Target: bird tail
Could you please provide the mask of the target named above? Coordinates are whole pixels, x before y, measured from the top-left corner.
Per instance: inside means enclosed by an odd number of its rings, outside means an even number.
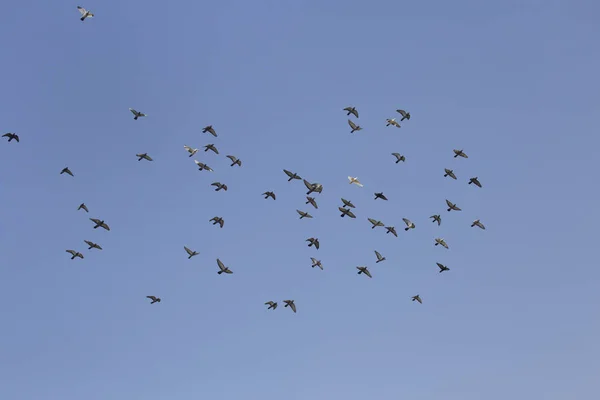
[[[81,17],[80,20],[83,21],[85,20],[85,17]]]
[[[340,216],[343,218],[345,215],[343,212]]]
[[[407,227],[406,226],[405,231],[408,231],[410,229]]]
[[[288,180],[288,182],[292,180],[293,178],[290,177]]]
[[[223,271],[218,271],[218,273],[219,275],[223,273]]]
[[[76,256],[74,254],[71,258],[72,261]]]
[[[88,250],[91,250],[92,248],[92,246],[88,247]]]
[[[469,183],[468,181],[468,184],[472,184],[471,180]]]
[[[444,177],[447,177],[448,175],[449,174],[444,174]]]
[[[451,208],[448,208],[447,211],[450,212],[451,210]]]
[[[136,116],[138,115],[134,116],[134,120],[138,120],[138,116]]]

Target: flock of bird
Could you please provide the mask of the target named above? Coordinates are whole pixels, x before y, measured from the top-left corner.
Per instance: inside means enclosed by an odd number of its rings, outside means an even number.
[[[305,204],[310,204],[314,209],[318,209],[317,200],[311,194],[321,194],[323,189],[322,184],[315,182],[311,183],[294,172],[283,169],[288,181],[302,180],[307,189]],[[342,205],[338,207],[340,217],[357,218],[353,211],[357,207],[350,201],[341,197]],[[401,109],[395,111],[402,116],[399,122],[395,118],[386,119],[386,126],[401,127],[400,122],[411,119],[411,114]],[[367,218],[371,224],[371,228],[383,227],[386,232],[398,237],[395,227],[372,218]],[[93,229],[101,228],[110,232],[110,227],[103,219],[89,218],[93,223]],[[218,274],[233,274],[232,270],[217,258]],[[231,162],[230,167],[242,167],[242,161],[234,155],[226,155]],[[200,171],[215,172],[210,166],[197,160],[193,160]],[[82,21],[95,16],[92,12],[78,6]],[[367,266],[357,266],[358,274],[372,278],[371,272]],[[348,123],[352,134],[363,129],[360,125],[348,118]],[[320,248],[319,238],[311,237],[306,240],[308,247]],[[209,221],[223,229],[225,222],[223,217],[215,216]],[[84,255],[77,250],[67,249],[66,252],[70,254],[72,260],[77,258],[84,259]],[[283,300],[284,307],[289,307],[295,314],[297,310],[294,299]],[[20,138],[16,133],[10,132],[3,135],[10,142],[14,141],[20,143]],[[434,239],[434,245],[449,249],[449,246],[443,238],[438,237]],[[212,183],[216,191],[228,191],[227,185],[218,181]],[[417,228],[415,224],[407,218],[402,218],[406,231]],[[447,211],[463,211],[455,204],[446,198]],[[84,240],[89,249],[103,250],[100,245],[88,239]],[[212,151],[216,155],[220,154],[215,144],[208,144],[204,146],[204,152]],[[461,149],[453,149],[454,157],[468,159],[468,155]],[[202,129],[202,133],[208,133],[214,137],[218,136],[213,126],[209,125]],[[359,113],[356,107],[346,107],[347,116],[352,115],[358,119]],[[457,180],[457,176],[452,169],[445,168],[443,176]],[[362,188],[364,186],[357,177],[348,176],[348,182]],[[184,150],[192,157],[198,153],[199,149],[184,145]],[[314,218],[309,212],[301,210],[296,210],[300,219]],[[390,153],[395,159],[395,163],[406,162],[406,157],[398,153]],[[135,120],[147,116],[145,113],[129,108]],[[315,257],[311,257],[312,268],[317,267],[323,270],[323,263]],[[153,161],[152,157],[145,153],[139,153],[135,155],[138,160]],[[185,246],[184,248],[189,260],[200,253]],[[429,217],[434,224],[441,225],[442,219],[440,214],[434,214]],[[374,192],[374,200],[389,201],[383,192]],[[483,188],[478,177],[471,177],[467,183]],[[277,200],[275,192],[267,191],[263,193],[265,199]],[[271,310],[275,310],[279,304],[275,301],[270,300],[264,303]],[[376,264],[387,260],[381,253],[375,250]],[[477,227],[484,230],[486,229],[478,218],[472,222],[471,227]],[[451,270],[447,266],[441,263],[436,263],[440,273]],[[153,295],[147,295],[152,304],[161,302],[161,298]],[[60,175],[66,174],[75,177],[70,168],[66,167],[60,171]],[[89,213],[88,207],[83,203],[76,209]],[[420,294],[412,295],[412,301],[422,302]]]

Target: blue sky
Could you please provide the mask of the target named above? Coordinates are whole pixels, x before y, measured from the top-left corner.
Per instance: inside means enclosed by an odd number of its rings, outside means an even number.
[[[591,1],[343,1],[295,1],[143,2],[138,0],[69,2],[34,1],[6,3],[0,15],[1,65],[0,130],[20,134],[21,143],[0,143],[1,182],[0,307],[0,398],[13,400],[188,399],[386,399],[503,400],[507,398],[591,399],[599,390],[599,272],[596,259],[598,123],[599,110],[598,3]],[[324,185],[317,211],[306,205],[302,182],[287,182],[283,167]],[[198,147],[214,142],[222,154],[198,154],[215,172],[199,172],[182,145]],[[362,131],[351,135],[342,107],[358,106]],[[384,126],[398,107],[410,111],[413,118],[399,129]],[[368,216],[398,227],[399,238],[369,228]],[[340,196],[353,201],[357,220],[338,217]],[[89,217],[105,218],[111,232],[93,229]],[[77,4],[92,10],[97,17],[80,23]],[[374,279],[356,275],[356,265],[369,265]],[[235,272],[217,276],[217,256]],[[455,201],[464,211],[447,214],[444,199]],[[229,168],[226,153],[240,157],[243,168]],[[229,192],[214,192],[209,185],[216,180],[228,184]],[[82,250],[86,259],[71,261],[65,249]],[[207,221],[214,216],[224,216],[225,228],[219,230]],[[283,307],[282,299],[296,299],[297,315]],[[402,216],[415,221],[416,230],[403,232]],[[453,159],[452,148],[464,148],[470,159]],[[321,250],[306,247],[305,238],[319,237]],[[434,237],[445,237],[451,249],[433,247]],[[83,239],[100,243],[104,251],[88,251]],[[136,162],[138,152],[149,152],[155,162]],[[324,271],[310,268],[311,255],[323,261]],[[405,154],[407,163],[395,165],[391,151]],[[313,220],[298,220],[296,209],[311,211]],[[358,176],[365,188],[347,184],[347,175]],[[444,167],[455,169],[457,182],[443,177]],[[218,138],[200,132],[209,123],[217,129]],[[269,299],[281,303],[274,313],[262,305]],[[149,115],[134,122],[129,106]],[[466,184],[470,176],[479,176],[483,189]],[[384,191],[389,202],[373,201],[374,191]],[[440,228],[427,218],[436,212],[443,216]],[[150,306],[145,295],[159,295],[164,301]],[[263,200],[262,191],[274,190],[278,200]],[[188,261],[183,245],[201,252]],[[452,270],[439,275],[435,262],[447,264]],[[469,227],[479,217],[488,230]],[[388,258],[376,266],[374,249]],[[76,209],[82,201],[89,205],[90,215]],[[58,174],[67,165],[76,177]],[[409,301],[418,292],[424,304]]]

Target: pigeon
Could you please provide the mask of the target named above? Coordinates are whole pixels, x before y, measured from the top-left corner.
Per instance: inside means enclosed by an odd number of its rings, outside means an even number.
[[[207,132],[211,134],[215,137],[217,137],[217,133],[216,132],[212,126],[213,125],[210,125],[203,128],[202,133],[207,133]]]
[[[154,161],[153,160],[147,153],[139,153],[141,154],[136,154],[136,157],[138,157],[138,161],[141,161],[143,159],[150,161]]]
[[[312,268],[315,268],[313,267],[318,266],[322,271],[323,269],[323,267],[321,261],[316,259],[312,257],[311,256],[312,264]]]
[[[440,263],[437,263],[436,261],[436,263],[440,270],[439,273],[441,273],[445,271],[449,271],[450,269],[444,265]]]
[[[66,252],[71,254],[72,255],[71,260],[76,259],[74,258],[78,257],[82,259],[85,257],[80,253],[74,250],[66,250]]]
[[[157,302],[161,302],[161,299],[155,296],[147,296],[145,297],[152,300],[150,304],[153,304]]]
[[[230,274],[234,273],[219,260],[221,259],[217,259],[217,263],[220,270],[218,272],[219,275],[223,273]]]
[[[14,141],[19,142],[19,136],[17,134],[8,132],[10,133],[3,134],[2,137],[6,137],[8,138],[8,142],[11,142],[12,140],[16,140]]]
[[[219,224],[222,229],[224,225],[224,221],[222,217],[221,217],[216,216],[209,220],[209,222],[213,222],[213,225]]]
[[[99,227],[101,227],[108,231],[110,231],[110,229],[108,225],[103,221],[105,220],[100,220],[95,218],[91,218],[89,219],[95,223],[94,229],[96,229]]]
[[[386,196],[382,193],[384,192],[379,192],[378,194],[377,192],[373,195],[375,195],[375,198],[373,199],[377,200],[378,198],[384,200],[388,200]]]
[[[196,148],[192,148],[186,145],[184,145],[184,149],[189,153],[189,157],[191,157],[197,153],[198,149]]]
[[[86,203],[81,203],[78,208],[77,210],[81,210],[82,208],[85,212],[89,212],[89,211],[86,205],[84,204]]]
[[[219,154],[219,152],[217,148],[216,148],[214,144],[207,144],[209,145],[205,145],[204,148],[205,149],[204,151],[206,152],[210,150],[214,152],[215,154]]]
[[[457,178],[453,171],[453,170],[445,168],[445,172],[444,177],[450,176],[452,179],[456,180]]]
[[[405,111],[405,110],[398,109],[397,112],[402,115],[401,122],[405,120],[410,120],[411,115],[410,114],[410,113]]]
[[[482,187],[481,183],[479,182],[478,177],[474,177],[469,179],[471,180],[467,183],[470,184],[474,184],[480,188]]]
[[[134,115],[134,120],[138,120],[139,117],[146,117],[147,115],[141,112],[136,111],[135,109],[129,108],[130,112]]]
[[[391,233],[396,237],[398,237],[397,233],[395,229],[395,227],[391,226],[389,227],[385,227],[386,231],[387,229],[386,235],[387,233]]]
[[[274,192],[270,191],[268,191],[261,194],[265,196],[265,199],[268,199],[270,197],[274,199],[272,200],[276,200],[276,196]]]
[[[405,231],[408,231],[409,229],[413,229],[415,228],[415,224],[406,218],[402,218],[406,225]]]
[[[356,267],[358,270],[358,275],[363,274],[369,277],[370,278],[372,278],[372,276],[368,269],[368,267],[364,266],[358,266]]]
[[[412,301],[416,301],[420,303],[421,305],[422,303],[422,301],[419,295],[414,296],[412,297]]]
[[[320,248],[320,244],[318,238],[310,238],[305,241],[309,242],[308,247],[314,246],[317,250]]]
[[[87,18],[91,18],[95,15],[91,12],[80,6],[77,6],[78,11],[79,11],[82,16],[81,16],[80,20],[83,21]]]
[[[285,169],[283,169],[284,173],[289,177],[288,182],[294,180],[294,179],[299,180],[303,179],[300,176],[293,172],[289,171]]]
[[[192,250],[185,246],[184,245],[184,249],[188,255],[188,259],[190,259],[194,256],[198,255],[200,253]]]
[[[102,247],[95,243],[87,240],[84,240],[85,243],[89,246],[88,249],[89,250],[91,250],[93,248],[100,250],[102,250]]]
[[[227,185],[223,184],[219,182],[215,182],[210,185],[212,186],[216,186],[216,187],[215,191],[219,191],[222,190],[227,191],[228,189]]]
[[[402,161],[403,162],[405,162],[406,159],[405,156],[398,153],[392,153],[393,156],[397,158],[396,159],[395,163],[397,164]]]
[[[445,241],[444,239],[440,238],[436,238],[435,241],[435,246],[441,245],[442,246],[447,249],[449,249],[449,247]]]
[[[295,300],[284,300],[285,306],[283,307],[290,307],[295,314],[296,312],[296,307],[294,301]]]
[[[232,167],[237,164],[240,168],[242,166],[242,162],[239,159],[232,155],[227,155],[226,157],[230,159],[232,162],[232,164],[230,166]]]
[[[344,207],[355,208],[355,207],[352,203],[352,202],[343,198],[341,198],[342,203],[343,201]]]
[[[60,174],[65,174],[65,173],[73,177],[74,177],[74,175],[68,167],[66,167],[61,170]]]
[[[362,126],[361,128],[360,126],[355,124],[354,122],[349,119],[348,118],[348,123],[351,128],[351,133],[362,130]]]
[[[347,107],[342,110],[347,111],[347,115],[348,117],[351,113],[352,114],[358,118],[359,118],[359,116],[358,112],[355,107]]]
[[[214,170],[207,165],[196,160],[194,160],[195,164],[198,166],[200,171],[205,170],[210,172],[214,172]]]
[[[375,250],[375,254],[377,258],[377,259],[376,263],[378,263],[386,260],[386,258],[382,256],[379,252]]]
[[[370,218],[367,219],[371,222],[372,226],[373,224],[372,229],[373,229],[377,227],[384,227],[384,225],[381,221]]]
[[[459,156],[464,158],[468,158],[468,156],[464,153],[462,149],[460,150],[454,149],[453,152],[455,153],[454,158],[460,157]]]
[[[484,225],[481,223],[479,219],[476,220],[472,222],[471,227],[477,226],[478,227],[481,229],[485,230],[486,229]]]
[[[433,219],[432,222],[437,222],[438,226],[442,225],[441,224],[441,216],[439,215],[433,215],[429,217]]]
[[[387,124],[385,125],[388,126],[392,125],[398,128],[401,128],[401,125],[397,122],[395,118],[391,118],[393,119],[386,119]]]
[[[456,211],[460,211],[462,210],[453,203],[446,199],[446,204],[447,204],[449,208],[447,210],[449,213],[452,210]]]
[[[277,307],[277,302],[270,301],[263,303],[266,305],[268,305],[268,309],[273,309],[274,311]]]
[[[307,202],[306,200],[305,204],[310,204],[316,209],[318,209],[318,206],[316,202],[315,198],[307,196]]]
[[[339,211],[343,214],[339,215],[342,217],[347,216],[350,218],[356,218],[355,214],[349,209],[341,207],[338,207]]]
[[[300,215],[299,219],[308,218],[314,218],[308,213],[300,210],[296,210],[299,215]]]
[[[306,195],[308,195],[314,192],[318,193],[322,193],[323,188],[322,184],[318,183],[311,183],[304,179],[303,181],[307,189],[309,189]]]
[[[358,177],[354,177],[348,176],[349,184],[354,184],[360,187],[363,187],[363,184],[359,181]]]

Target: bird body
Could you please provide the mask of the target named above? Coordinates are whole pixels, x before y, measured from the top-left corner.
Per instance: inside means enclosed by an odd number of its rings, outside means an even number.
[[[198,255],[199,253],[196,251],[192,250],[189,248],[185,246],[184,245],[184,249],[188,255],[188,259],[190,259],[194,256]]]
[[[408,231],[409,229],[413,229],[415,228],[415,224],[409,220],[405,218],[402,218],[406,225],[405,231]]]
[[[222,229],[224,225],[224,219],[221,217],[215,216],[209,220],[209,222],[213,222],[213,225],[219,224]]]
[[[153,303],[161,302],[161,299],[159,297],[153,296],[147,296],[145,297],[151,300],[152,300],[150,304],[155,304]]]
[[[435,246],[441,245],[442,246],[447,249],[449,249],[449,247],[445,241],[444,239],[440,238],[436,238],[435,241]]]
[[[210,125],[203,128],[202,133],[209,133],[215,137],[217,137],[217,134],[212,125]]]
[[[437,222],[438,226],[442,225],[441,224],[441,216],[439,215],[433,215],[429,217],[432,218],[432,222]]]
[[[153,159],[146,153],[140,153],[135,156],[138,157],[138,161],[142,161],[140,160],[144,159],[148,161],[153,161]]]
[[[66,250],[66,252],[72,255],[71,260],[72,260],[78,257],[82,259],[85,257],[81,254],[81,253],[74,250]]]
[[[473,184],[480,188],[482,188],[482,186],[478,179],[478,177],[473,177],[472,179],[471,177],[468,183],[469,184]]]
[[[285,306],[283,307],[287,307],[289,306],[291,310],[295,313],[297,312],[296,307],[294,301],[295,300],[284,300]]]
[[[296,173],[289,171],[285,169],[283,169],[284,173],[289,177],[288,182],[294,180],[301,180],[302,178],[298,175]]]
[[[134,120],[138,120],[138,118],[142,117],[146,117],[147,115],[134,109],[130,108],[129,107],[130,112],[134,115]]]
[[[386,260],[386,258],[381,255],[378,251],[375,251],[375,256],[376,254],[377,259],[376,263],[378,263]]]
[[[310,204],[316,209],[318,209],[318,204],[316,202],[315,198],[307,196],[307,200],[305,204]]]
[[[66,173],[67,174],[73,177],[74,177],[74,175],[68,167],[66,167],[62,169],[60,173],[61,175]]]
[[[242,162],[236,157],[232,155],[227,155],[226,157],[230,159],[232,162],[233,163],[229,166],[233,167],[234,165],[238,165],[240,167],[242,166]]]
[[[445,172],[444,177],[446,177],[448,176],[455,180],[457,179],[456,175],[454,174],[453,170],[445,168]]]
[[[19,142],[19,136],[16,134],[10,132],[3,135],[2,136],[2,137],[6,137],[8,138],[8,142],[11,142],[12,140],[16,140],[14,141]]]
[[[354,177],[348,176],[349,184],[354,184],[359,187],[363,187],[363,184],[359,181],[358,177]]]
[[[80,20],[83,21],[87,18],[91,18],[94,17],[94,14],[88,10],[80,6],[77,6],[78,11],[80,12],[81,16]]]
[[[456,211],[462,211],[461,208],[457,207],[456,204],[453,203],[446,199],[446,203],[448,207],[447,211],[449,212],[453,210]]]
[[[398,153],[392,153],[393,156],[397,158],[396,159],[395,163],[397,164],[402,161],[403,162],[405,162],[406,159],[405,156]]]
[[[215,145],[213,144],[209,144],[204,146],[205,152],[209,151],[209,150],[215,153],[215,154],[219,154],[219,152]]]
[[[396,233],[395,227],[391,226],[387,227],[385,227],[386,231],[386,235],[387,233],[391,233],[396,237],[398,237],[397,232]]]
[[[355,267],[358,269],[358,275],[363,274],[369,277],[370,278],[372,278],[372,276],[370,272],[366,266],[359,266]]]
[[[412,297],[412,301],[416,301],[420,303],[421,305],[422,303],[422,301],[419,295],[414,296]]]
[[[189,153],[189,157],[191,157],[197,153],[198,151],[198,149],[196,148],[191,148],[190,146],[184,145],[184,149]]]
[[[229,268],[224,265],[220,259],[217,259],[217,262],[219,269],[218,273],[219,275],[223,273],[230,274],[234,273],[229,269]]]
[[[270,197],[274,200],[276,200],[276,195],[275,193],[271,191],[268,191],[261,194],[265,196],[264,198],[267,199]]]
[[[194,160],[195,164],[198,166],[200,171],[201,171],[205,170],[210,172],[214,172],[214,170],[206,164],[200,162],[196,160]]]
[[[342,217],[347,216],[350,218],[356,218],[355,214],[349,209],[347,208],[342,207],[338,207],[339,211],[343,214],[339,215]]]
[[[454,154],[454,158],[461,157],[467,159],[468,157],[468,155],[461,149],[459,150],[455,149],[453,150]]]
[[[481,223],[479,219],[476,220],[472,222],[471,227],[477,226],[478,227],[483,230],[485,230],[486,229],[484,225]]]
[[[299,219],[308,218],[314,218],[308,213],[300,210],[296,210],[299,215],[300,215]]]
[[[95,243],[87,240],[84,240],[85,243],[89,246],[88,249],[89,250],[93,249],[94,248],[100,250],[102,250],[102,247]]]
[[[347,111],[347,116],[351,115],[352,114],[357,118],[359,118],[359,115],[357,109],[354,107],[347,107],[342,110]]]
[[[110,231],[110,229],[108,225],[103,221],[105,220],[100,220],[95,218],[91,218],[89,219],[95,223],[94,229],[101,227],[106,230],[109,231]]]
[[[312,264],[312,268],[314,268],[316,266],[323,270],[323,267],[321,261],[316,259],[312,257],[311,258]]]
[[[402,115],[401,121],[408,120],[410,120],[411,116],[409,112],[405,112],[407,111],[400,109],[395,110],[400,114]]]
[[[216,186],[216,187],[215,191],[219,191],[222,190],[227,191],[228,189],[227,185],[223,184],[219,182],[215,182],[210,185],[212,186]]]
[[[276,309],[278,304],[277,303],[277,302],[270,301],[263,303],[266,305],[268,305],[268,309],[271,309],[275,310]]]
[[[390,126],[390,125],[394,126],[398,128],[401,128],[401,125],[397,122],[395,118],[391,118],[393,119],[386,119],[386,126]]]
[[[85,212],[89,212],[89,211],[86,205],[84,204],[86,203],[81,203],[78,208],[77,210],[81,210],[82,208]]]
[[[348,118],[348,123],[351,128],[351,133],[362,130],[362,127],[359,126],[349,119]]]
[[[373,229],[377,227],[384,227],[384,225],[381,221],[370,218],[368,218],[369,222],[371,222],[372,226],[372,230]]]
[[[436,261],[436,263],[440,270],[439,273],[441,273],[445,271],[449,271],[450,269],[444,265],[440,263],[437,263]]]
[[[317,238],[310,238],[305,241],[309,242],[308,247],[312,247],[313,246],[318,250],[320,247],[319,239]]]
[[[374,198],[375,200],[380,199],[387,201],[389,199],[382,193],[384,192],[374,193],[375,197]]]

